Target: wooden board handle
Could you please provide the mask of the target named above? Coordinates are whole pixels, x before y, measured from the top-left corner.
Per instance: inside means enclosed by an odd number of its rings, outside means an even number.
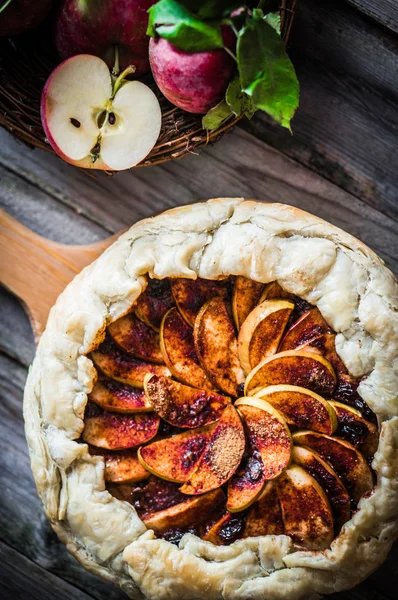
[[[65,287],[82,268],[97,258],[120,234],[94,244],[82,246],[70,246],[57,243],[46,239],[30,230],[4,211],[0,210],[0,282],[21,300],[30,318],[36,341],[38,340],[46,325],[49,310]]]

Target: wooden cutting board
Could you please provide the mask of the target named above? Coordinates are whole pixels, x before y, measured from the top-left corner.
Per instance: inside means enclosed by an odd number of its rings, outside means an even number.
[[[51,241],[35,233],[20,223],[4,211],[0,209],[0,283],[8,289],[20,299],[29,317],[37,343],[45,327],[49,311],[59,295],[70,281],[87,265],[97,258],[109,245],[119,237],[120,233],[102,241],[87,245],[65,245]]]

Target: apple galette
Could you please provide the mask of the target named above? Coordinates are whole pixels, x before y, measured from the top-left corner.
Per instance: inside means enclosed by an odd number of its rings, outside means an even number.
[[[54,530],[85,567],[120,585],[132,598],[169,599],[218,599],[309,598],[347,588],[362,580],[384,559],[397,533],[398,499],[398,375],[396,371],[398,340],[398,283],[376,255],[356,239],[317,218],[291,207],[229,198],[172,210],[135,225],[68,286],[52,311],[28,379],[24,403],[27,434],[36,483]]]

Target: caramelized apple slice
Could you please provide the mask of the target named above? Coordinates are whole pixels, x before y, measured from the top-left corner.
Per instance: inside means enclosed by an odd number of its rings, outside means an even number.
[[[212,298],[219,297],[226,299],[229,297],[231,282],[229,279],[221,280],[207,280],[199,278],[195,280],[183,278],[178,278],[170,280],[171,289],[177,306],[182,316],[190,326],[194,326],[196,316],[203,305]]]
[[[286,333],[281,343],[279,350],[280,352],[300,348],[311,343],[311,342],[325,333],[331,333],[331,330],[317,307],[306,312],[296,321],[293,324]]]
[[[145,469],[160,478],[179,483],[184,483],[198,460],[210,438],[215,424],[209,426],[191,430],[177,435],[154,442],[139,449],[138,454],[138,458]]]
[[[89,395],[89,399],[105,410],[113,412],[122,413],[148,412],[153,410],[152,406],[147,398],[143,389],[133,387],[111,380],[113,379],[104,378],[97,381],[92,391]]]
[[[149,281],[146,289],[139,297],[134,307],[135,313],[139,319],[156,331],[159,331],[162,319],[166,312],[175,304],[173,296],[171,292],[169,279],[158,280],[154,279]]]
[[[229,482],[227,508],[231,512],[237,512],[245,509],[253,503],[262,492],[267,480],[277,477],[289,464],[291,456],[291,437],[290,432],[281,414],[265,401],[258,398],[243,398],[237,400],[235,404],[244,423],[244,428],[250,451],[246,461]]]
[[[131,313],[119,319],[108,326],[108,332],[116,343],[124,350],[130,353],[137,358],[161,364],[164,362],[160,347],[160,343],[159,334],[155,332],[152,328],[145,324],[132,313]]]
[[[202,494],[206,492],[217,488],[224,484],[234,473],[240,464],[245,448],[245,435],[241,421],[235,408],[230,404],[225,409],[221,418],[216,425],[213,430],[209,440],[199,460],[190,475],[188,480],[181,488],[181,493],[192,495]]]
[[[205,540],[217,545],[227,545],[233,542],[237,539],[240,538],[244,528],[245,520],[243,516],[231,514],[227,511],[212,525],[202,537]]]
[[[115,452],[111,452],[90,446],[89,449],[90,454],[103,457],[105,462],[105,481],[115,483],[136,483],[145,480],[151,475],[141,464],[138,459],[136,450],[130,450]]]
[[[335,387],[336,381],[334,370],[328,361],[320,355],[307,351],[302,350],[300,351],[288,351],[278,353],[264,360],[250,372],[246,380],[245,387],[245,394],[250,395],[257,392],[259,388],[266,387],[273,384],[285,384],[294,385],[306,388],[318,393],[332,394]]]
[[[280,504],[275,483],[270,481],[267,484],[262,494],[258,500],[251,508],[246,521],[242,537],[254,537],[268,535],[280,535],[284,533],[284,529]]]
[[[293,434],[293,441],[295,445],[304,446],[319,453],[323,458],[329,462],[342,481],[354,502],[358,502],[364,493],[370,490],[373,486],[373,478],[371,470],[365,459],[361,454],[354,446],[342,439],[328,436],[320,433],[309,431],[301,431]]]
[[[115,344],[107,339],[98,349],[92,352],[91,357],[96,367],[98,367],[103,374],[110,378],[125,384],[135,387],[143,388],[144,377],[148,373],[152,373],[165,376],[170,376],[170,371],[165,365],[157,365],[136,359],[129,354],[119,349]]]
[[[286,291],[275,281],[267,284],[264,288],[260,297],[259,304],[266,300],[273,299],[292,299],[293,295]]]
[[[295,544],[310,550],[318,550],[327,548],[333,540],[334,532],[333,514],[327,497],[322,488],[312,476],[299,466],[293,465],[282,474],[277,483],[277,489],[282,512],[285,534],[291,537]]]
[[[232,396],[238,396],[240,387],[244,381],[244,374],[239,362],[237,341],[233,324],[228,312],[227,303],[221,298],[213,298],[202,307],[196,318],[194,329],[194,338],[196,351],[202,366],[215,385],[225,393]]]
[[[144,484],[139,484],[135,486],[130,486],[130,497],[129,501],[133,504],[141,518],[144,519],[160,511],[164,511],[170,507],[184,502],[187,498],[179,491],[179,484],[164,480],[151,475],[149,479]],[[125,486],[119,485],[120,488]]]
[[[277,352],[279,344],[290,316],[294,308],[294,304],[286,300],[266,300],[253,309],[243,323],[239,332],[238,343],[239,361],[246,375],[263,360]]]
[[[196,527],[206,521],[212,513],[220,507],[226,499],[221,489],[217,489],[201,496],[193,498],[189,498],[180,503],[158,512],[143,516],[142,519],[147,527],[159,534],[163,533],[171,529],[178,529],[182,530],[192,528],[192,526]]]
[[[155,412],[164,420],[172,425],[183,428],[194,428],[206,425],[219,419],[225,407],[230,403],[230,399],[215,393],[186,386],[167,377],[160,377],[149,374],[144,382],[144,388],[148,401],[152,406]]]
[[[174,377],[186,384],[201,389],[214,389],[207,375],[200,365],[195,348],[192,329],[181,316],[176,308],[172,308],[165,316],[162,322],[160,336],[161,348],[164,359]]]
[[[350,518],[351,513],[350,502],[350,498],[348,492],[335,472],[330,466],[317,452],[303,447],[295,446],[293,450],[293,462],[302,467],[311,474],[324,490],[330,502],[335,522],[335,534],[337,535],[342,527]]]
[[[328,434],[332,434],[337,428],[337,421],[336,414],[330,403],[314,392],[304,388],[290,385],[281,384],[263,388],[256,392],[255,396],[263,399],[270,403],[273,407],[282,413],[287,423],[302,428],[317,431]]]
[[[232,310],[233,316],[237,329],[239,330],[242,324],[251,311],[257,306],[259,299],[264,288],[264,284],[239,275],[235,280],[232,298]]]
[[[330,403],[337,415],[339,426],[337,430],[336,435],[350,442],[359,449],[365,456],[370,457],[374,455],[377,449],[379,440],[378,431],[376,425],[366,420],[358,410],[339,402],[331,401]]]
[[[155,436],[158,430],[160,422],[160,418],[153,413],[148,413],[133,415],[112,414],[104,411],[103,413],[97,416],[89,417],[85,419],[85,427],[82,436],[84,441],[89,444],[94,446],[111,450],[122,450],[138,446],[147,442]]]

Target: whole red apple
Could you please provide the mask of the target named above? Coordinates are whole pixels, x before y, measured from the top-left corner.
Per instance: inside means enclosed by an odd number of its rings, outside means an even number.
[[[65,59],[77,54],[91,54],[96,55],[104,59],[110,68],[114,66],[115,56],[115,44],[119,51],[119,62],[121,71],[133,63],[136,68],[136,75],[142,75],[149,70],[147,26],[148,22],[148,9],[157,0],[63,0],[55,26],[55,44],[61,58]]]
[[[12,0],[10,4],[0,13],[0,36],[13,36],[25,32],[38,26],[48,14],[52,4],[52,0]],[[2,7],[5,2],[1,2]]]
[[[177,48],[164,38],[151,38],[149,46],[149,54],[151,69],[155,80],[163,95],[174,105],[188,112],[200,114],[204,114],[223,99],[227,87],[232,77],[236,64],[233,58],[225,49],[218,49],[210,51],[193,53],[184,51]],[[236,38],[230,29],[223,33],[225,44],[230,48],[236,44]]]

